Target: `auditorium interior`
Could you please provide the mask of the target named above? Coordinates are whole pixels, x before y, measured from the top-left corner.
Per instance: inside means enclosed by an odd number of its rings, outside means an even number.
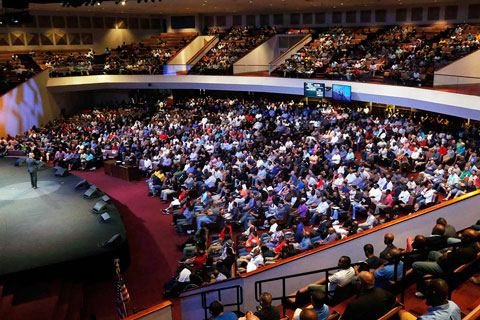
[[[480,319],[480,158],[480,3],[474,0],[0,0],[0,320],[108,320],[121,319],[196,320],[219,319],[269,320]]]

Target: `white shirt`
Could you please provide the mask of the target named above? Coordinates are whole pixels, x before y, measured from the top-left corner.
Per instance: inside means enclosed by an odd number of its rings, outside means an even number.
[[[427,189],[423,192],[423,196],[424,196],[426,200],[425,199],[425,204],[427,204],[433,202],[434,192],[434,190],[432,189]]]
[[[334,291],[337,285],[340,285],[345,284],[351,281],[351,279],[355,276],[355,272],[353,268],[351,266],[349,269],[341,270],[333,274],[329,279],[328,287],[328,291]]]
[[[188,268],[184,268],[180,273],[178,278],[178,282],[184,283],[185,282],[190,282],[190,278],[191,272]]]
[[[341,158],[339,154],[335,154],[334,156],[333,154],[331,161],[333,162],[331,163],[338,164],[339,164],[341,160]]]
[[[264,262],[263,256],[260,254],[258,254],[258,255],[254,257],[249,261],[247,265],[246,272],[248,272],[255,271],[258,267],[258,266],[263,264]]]
[[[147,158],[147,159],[144,160],[144,167],[147,169],[152,169],[152,164],[151,160]]]
[[[369,196],[372,197],[373,197],[373,201],[378,202],[381,200],[382,195],[382,191],[380,189],[372,188],[369,192]]]
[[[346,177],[348,185],[349,184],[351,184],[356,178],[356,177],[355,173],[349,173]]]
[[[328,208],[329,207],[328,202],[324,201],[326,202],[320,202],[315,210],[316,212],[321,213],[326,213],[326,212]]]
[[[410,199],[410,192],[407,191],[409,190],[403,190],[398,196],[398,200],[402,201],[403,203],[407,204],[409,199]]]
[[[275,233],[277,231],[278,225],[279,224],[276,223],[272,224],[269,230],[270,232]]]

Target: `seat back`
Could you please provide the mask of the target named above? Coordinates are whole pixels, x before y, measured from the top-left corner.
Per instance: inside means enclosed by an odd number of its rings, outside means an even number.
[[[386,320],[390,319],[399,313],[403,308],[403,306],[402,305],[398,305],[393,308],[388,312],[377,320]]]
[[[330,306],[335,306],[342,302],[353,295],[357,293],[357,289],[356,286],[351,283],[348,284],[344,286],[336,286],[333,296],[329,303]]]

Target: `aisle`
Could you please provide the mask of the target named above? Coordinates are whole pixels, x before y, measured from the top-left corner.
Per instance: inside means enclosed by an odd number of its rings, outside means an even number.
[[[102,168],[94,171],[78,172],[74,173],[94,184],[102,191],[113,199],[122,217],[127,233],[131,257],[131,265],[123,276],[131,297],[131,301],[128,305],[128,311],[148,308],[163,301],[163,285],[175,272],[182,254],[176,250],[175,244],[183,242],[186,238],[177,234],[171,224],[171,216],[163,215],[160,210],[168,205],[156,198],[147,197],[148,188],[144,180],[133,182],[124,181],[104,174]],[[115,301],[115,286],[113,280],[92,285],[88,285],[85,289],[87,314],[95,314],[98,319],[118,319]],[[174,319],[181,319],[181,311],[179,305],[175,300],[174,307]]]

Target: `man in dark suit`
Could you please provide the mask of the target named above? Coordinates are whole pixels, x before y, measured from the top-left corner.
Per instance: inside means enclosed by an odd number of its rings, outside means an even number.
[[[375,288],[375,279],[373,274],[367,271],[363,271],[359,273],[357,285],[360,292],[358,298],[350,302],[347,306],[341,318],[343,320],[350,320],[354,319],[363,320],[375,320],[387,313],[394,305],[396,300],[395,296],[388,291],[380,288]]]
[[[30,153],[28,159],[27,157],[26,164],[27,168],[30,175],[32,188],[37,189],[38,189],[37,182],[37,178],[38,166],[40,165],[41,161],[36,160],[34,154],[35,153]]]

